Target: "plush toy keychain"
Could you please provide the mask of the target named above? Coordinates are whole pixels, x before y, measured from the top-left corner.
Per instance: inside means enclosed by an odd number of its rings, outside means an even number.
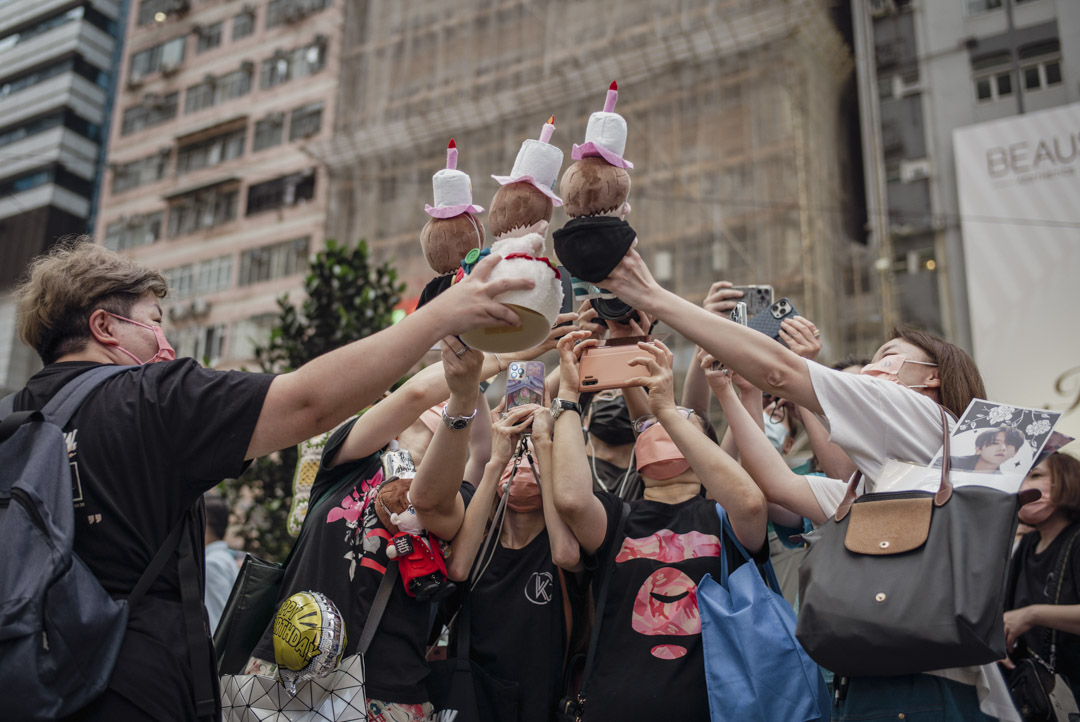
[[[438,274],[423,290],[417,307],[422,306],[451,285],[454,273],[471,250],[483,250],[486,229],[476,215],[485,209],[472,203],[472,189],[470,176],[457,168],[458,152],[455,140],[451,138],[448,145],[446,167],[436,172],[432,177],[435,205],[425,205],[425,211],[431,217],[422,229],[420,239],[424,255],[430,267]]]
[[[629,202],[631,162],[623,158],[627,134],[626,120],[614,111],[618,96],[618,84],[613,81],[608,89],[603,110],[592,113],[589,119],[584,144],[573,146],[572,157],[575,161],[564,173],[560,182],[560,190],[565,199],[565,209],[571,220],[554,234],[554,245],[559,260],[571,273],[574,279],[594,284],[606,278],[636,241],[636,233],[625,219],[631,209]],[[593,305],[602,319],[625,320],[633,315],[633,310],[613,297],[607,298],[593,298]]]
[[[560,310],[563,293],[557,268],[545,255],[546,235],[554,206],[562,206],[562,201],[552,190],[562,164],[563,152],[549,142],[555,128],[553,115],[544,126],[539,139],[527,139],[523,142],[509,176],[491,176],[501,185],[491,201],[489,220],[495,240],[489,252],[504,258],[493,270],[491,278],[528,278],[535,282],[533,289],[503,293],[495,299],[513,308],[521,320],[521,327],[492,327],[480,329],[462,335],[462,340],[473,348],[496,353],[524,350],[540,343],[546,338]],[[457,277],[464,277],[485,253],[470,251]]]
[[[435,601],[452,593],[457,586],[448,579],[442,543],[422,526],[411,503],[409,492],[416,471],[409,452],[398,448],[395,441],[382,457],[384,479],[374,500],[375,512],[386,531],[376,528],[368,532],[369,543],[377,544],[379,538],[386,543],[386,556],[397,562],[402,582],[407,593],[421,602]]]

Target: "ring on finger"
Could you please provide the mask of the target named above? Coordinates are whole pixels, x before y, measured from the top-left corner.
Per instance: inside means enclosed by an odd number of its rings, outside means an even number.
[[[816,338],[821,336],[821,332],[820,330],[816,330],[813,332],[813,336]]]
[[[467,347],[463,347],[454,353],[458,358],[462,357],[467,353],[468,349]]]

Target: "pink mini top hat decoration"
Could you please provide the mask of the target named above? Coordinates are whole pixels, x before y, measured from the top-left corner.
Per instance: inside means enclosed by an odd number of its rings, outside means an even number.
[[[618,98],[617,82],[613,81],[608,89],[603,111],[592,113],[589,119],[584,143],[580,145],[574,144],[572,148],[572,158],[577,161],[586,157],[599,156],[611,165],[625,169],[633,169],[633,164],[622,157],[625,148],[627,133],[626,120],[620,115],[613,112]]]
[[[554,193],[553,188],[559,173],[563,159],[563,151],[549,143],[554,128],[554,116],[551,116],[543,128],[539,139],[526,139],[520,148],[510,175],[506,176],[491,176],[501,185],[522,182],[530,183],[551,200],[554,206],[562,206],[564,202]]]
[[[466,213],[479,213],[484,211],[483,207],[472,203],[472,189],[469,175],[457,169],[458,152],[455,140],[451,138],[448,145],[446,168],[437,171],[432,177],[435,205],[425,205],[425,211],[434,218],[443,219],[454,217]]]

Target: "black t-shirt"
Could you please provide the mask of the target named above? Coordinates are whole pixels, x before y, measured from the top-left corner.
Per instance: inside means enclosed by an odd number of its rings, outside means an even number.
[[[1035,551],[1040,538],[1039,531],[1030,532],[1021,539],[1014,555],[1011,583],[1015,584],[1015,592],[1007,608],[1016,609],[1034,604],[1054,604],[1057,593],[1059,570],[1063,562],[1065,548],[1080,526],[1080,522],[1074,522],[1059,533],[1047,548],[1040,553]],[[1068,679],[1074,689],[1080,688],[1080,636],[1058,631],[1057,636],[1057,649],[1058,671]],[[1080,604],[1080,536],[1073,543],[1066,566],[1058,604],[1067,605]],[[1050,654],[1051,629],[1037,626],[1022,635],[1023,644],[1048,662]]]
[[[607,534],[593,561],[600,576],[613,570],[597,648],[597,655],[586,692],[586,717],[590,720],[709,720],[709,712],[696,592],[698,583],[707,572],[719,578],[722,552],[727,554],[730,572],[744,562],[732,545],[720,543],[723,537],[715,503],[698,497],[674,505],[642,499],[630,503],[630,513],[625,524],[625,538],[617,550],[613,568],[608,563],[621,501],[611,494],[598,493],[607,513]],[[760,564],[768,559],[767,544],[753,558]],[[594,594],[599,594],[599,577],[593,583]]]
[[[640,475],[636,469],[621,468],[605,460],[593,457],[588,458],[593,470],[593,486],[594,492],[607,492],[618,493],[621,486],[624,490],[619,496],[626,501],[631,501],[642,498],[644,486]]]
[[[560,576],[551,556],[549,537],[546,529],[522,549],[509,549],[499,543],[476,588],[471,591],[468,603],[470,614],[470,658],[493,676],[520,684],[521,693],[518,721],[523,722],[549,722],[554,719],[555,706],[563,695],[562,668],[566,639],[566,621]],[[584,595],[569,582],[567,592],[575,620],[585,613]],[[452,639],[450,648],[455,649],[456,640]]]
[[[355,423],[355,419],[332,434],[323,451],[323,460],[310,493],[313,500],[330,493],[308,512],[298,546],[286,570],[278,603],[296,592],[319,591],[332,600],[344,619],[347,643],[345,655],[355,654],[367,617],[388,564],[385,541],[377,533],[389,534],[370,503],[383,479],[379,453],[327,468]],[[425,647],[431,607],[408,595],[401,580],[395,582],[385,611],[366,654],[366,693],[368,698],[405,704],[419,704],[427,701]],[[256,648],[253,656],[274,662],[272,623]],[[467,503],[474,491],[471,484],[463,483],[461,494]]]
[[[111,594],[122,596],[129,594],[170,532],[207,489],[244,471],[246,454],[272,375],[206,370],[189,358],[140,366],[113,376],[92,392],[65,428],[71,464],[75,513],[74,550]],[[131,613],[128,628],[109,686],[157,720],[194,719],[193,693],[179,588],[177,557],[174,553],[148,594]],[[40,409],[68,381],[100,364],[89,362],[64,362],[49,365],[32,377],[16,397],[15,410]],[[202,529],[191,530],[199,550],[203,547]]]

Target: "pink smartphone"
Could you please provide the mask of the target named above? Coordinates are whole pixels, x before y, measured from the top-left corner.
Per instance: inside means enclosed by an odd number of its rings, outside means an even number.
[[[579,367],[579,392],[587,392],[628,387],[627,381],[633,378],[648,375],[646,367],[628,365],[631,360],[647,354],[634,343],[598,347],[592,347],[585,350],[582,355]]]

